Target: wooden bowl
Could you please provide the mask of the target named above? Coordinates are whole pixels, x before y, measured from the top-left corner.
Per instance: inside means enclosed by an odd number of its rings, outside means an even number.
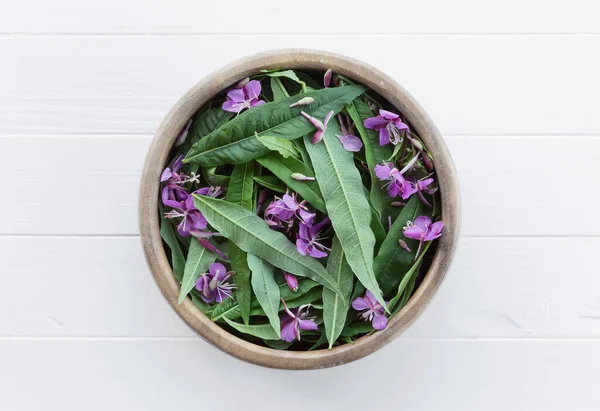
[[[262,53],[241,59],[219,70],[200,81],[178,100],[162,122],[149,148],[142,174],[139,198],[139,220],[141,239],[148,264],[156,282],[165,298],[186,323],[208,342],[235,357],[262,366],[285,369],[316,369],[341,365],[364,357],[379,349],[400,335],[420,314],[430,302],[449,267],[458,243],[460,224],[460,195],[457,177],[451,156],[437,128],[421,106],[395,81],[375,68],[349,57],[321,51],[298,49],[285,49]],[[439,240],[432,263],[421,284],[401,311],[390,320],[387,328],[338,347],[307,352],[277,350],[263,347],[243,340],[227,332],[204,315],[188,298],[179,306],[178,301],[180,286],[173,273],[164,250],[159,230],[159,178],[166,165],[169,154],[177,136],[186,123],[197,111],[217,94],[242,79],[258,73],[262,69],[274,68],[326,71],[328,69],[361,83],[378,93],[397,109],[421,138],[433,156],[440,188],[444,234]]]

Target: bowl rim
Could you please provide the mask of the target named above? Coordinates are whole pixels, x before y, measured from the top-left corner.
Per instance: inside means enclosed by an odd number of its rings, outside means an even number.
[[[450,265],[457,247],[461,222],[461,202],[457,174],[450,154],[437,128],[426,112],[406,90],[391,78],[376,68],[353,58],[325,51],[306,49],[280,49],[255,54],[235,61],[205,77],[192,87],[175,103],[160,125],[150,145],[141,176],[139,196],[139,223],[140,235],[146,259],[155,281],[164,297],[183,320],[203,339],[227,353],[247,362],[267,367],[285,369],[318,369],[345,364],[364,357],[381,348],[400,335],[425,309],[438,289]],[[274,68],[333,71],[356,81],[377,92],[399,111],[421,138],[433,156],[440,190],[444,234],[439,240],[431,265],[422,282],[404,307],[390,320],[386,329],[360,338],[353,342],[336,347],[331,350],[323,349],[312,351],[289,351],[272,349],[254,344],[227,332],[203,314],[188,297],[178,305],[180,285],[174,276],[162,244],[158,204],[160,183],[159,179],[168,159],[168,155],[180,131],[194,114],[213,97],[242,79],[257,73],[262,69]]]

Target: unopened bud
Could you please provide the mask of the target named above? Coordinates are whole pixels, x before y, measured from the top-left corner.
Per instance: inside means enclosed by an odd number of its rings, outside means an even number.
[[[247,77],[241,80],[234,86],[236,89],[240,89],[244,87],[245,85],[249,83],[250,79],[251,78]]]
[[[316,179],[313,177],[309,177],[304,175],[300,173],[292,173],[291,176],[292,179],[299,181],[313,181]]]
[[[406,242],[401,239],[397,242],[399,242],[400,247],[407,251],[407,252],[411,252],[411,250],[408,246]]]
[[[305,97],[294,103],[289,106],[291,108],[299,106],[303,106],[312,104],[315,101],[314,98],[310,97]]]
[[[324,85],[326,88],[330,85],[333,73],[331,69],[329,69],[325,72],[324,77]]]

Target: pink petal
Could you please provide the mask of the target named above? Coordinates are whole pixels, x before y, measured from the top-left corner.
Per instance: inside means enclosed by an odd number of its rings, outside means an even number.
[[[323,139],[324,131],[318,130],[313,136],[311,141],[313,145],[318,143],[319,142]]]
[[[300,238],[296,240],[296,247],[298,252],[303,255],[307,255],[307,252],[308,242]]]
[[[214,276],[216,276],[218,271],[220,276],[225,274],[227,272],[226,269],[223,264],[219,263],[214,263],[210,265],[209,272]]]
[[[339,140],[346,151],[354,152],[358,152],[364,146],[360,138],[356,136],[348,134],[344,135],[336,135]]]
[[[380,146],[383,146],[389,143],[390,143],[390,136],[389,132],[387,128],[383,128],[379,129],[379,140]]]
[[[381,109],[380,108],[379,113],[384,119],[389,120],[395,120],[399,118],[399,115],[392,112],[385,110]]]
[[[259,96],[261,92],[261,84],[260,82],[256,80],[252,80],[247,83],[244,87],[244,89],[247,95],[248,99],[249,100],[258,99]]]
[[[421,229],[421,230],[426,231],[431,224],[431,219],[427,216],[423,215],[418,217],[414,220],[413,224]]]
[[[313,247],[309,254],[311,256],[314,258],[323,258],[327,256],[327,253],[318,249],[315,247]]]
[[[397,128],[402,131],[408,131],[409,129],[408,125],[404,123],[399,119],[397,119],[394,123]]]
[[[242,111],[246,106],[244,102],[240,103],[235,102],[232,100],[228,99],[223,103],[222,108],[225,111],[236,113],[238,113]]]
[[[236,103],[244,103],[246,100],[243,89],[232,89],[234,90],[230,90],[227,94],[228,99],[229,99]]]
[[[166,168],[161,175],[160,179],[160,183],[161,182],[167,181],[170,177],[171,179],[172,174],[171,170],[168,168]]]
[[[260,106],[266,104],[266,102],[262,100],[253,100],[251,104],[251,107],[255,107]]]
[[[327,115],[325,118],[323,123],[325,127],[326,127],[331,118],[334,114],[334,112],[332,109]]]
[[[371,307],[378,303],[374,295],[371,291],[367,289],[365,293],[365,299],[369,304]]]
[[[387,126],[388,122],[387,120],[379,116],[376,117],[368,118],[364,120],[363,124],[365,128],[372,129],[377,129],[384,128]]]
[[[296,324],[294,320],[290,319],[283,322],[282,321],[281,328],[281,339],[284,341],[289,342],[293,342],[296,338]]]
[[[306,224],[312,224],[316,215],[316,213],[311,213],[302,209],[300,209],[299,213],[300,217],[304,222]]]
[[[312,320],[305,320],[299,319],[298,322],[299,324],[299,328],[303,330],[318,330],[318,325]]]
[[[325,72],[324,77],[324,86],[326,89],[330,85],[332,77],[332,71],[333,70],[329,69]]]
[[[414,227],[409,227],[403,230],[403,234],[408,238],[416,240],[420,240],[422,235],[425,232],[418,227],[412,226]]]
[[[301,115],[307,119],[315,128],[320,131],[324,131],[325,127],[323,123],[319,120],[311,116],[305,112],[301,110]]]
[[[373,328],[376,330],[382,330],[386,328],[388,321],[388,320],[384,315],[380,314],[375,314],[375,315],[372,321]]]
[[[394,168],[392,164],[390,163],[384,163],[384,165],[381,165],[377,164],[374,169],[374,171],[378,179],[383,180],[387,180],[390,178],[391,172]]]
[[[433,223],[430,227],[430,231],[427,235],[425,239],[426,241],[430,241],[440,237],[442,235],[443,223],[444,222],[438,221],[440,222]]]
[[[365,310],[371,308],[365,299],[366,298],[360,297],[358,297],[352,301],[352,306],[356,311],[360,311]]]

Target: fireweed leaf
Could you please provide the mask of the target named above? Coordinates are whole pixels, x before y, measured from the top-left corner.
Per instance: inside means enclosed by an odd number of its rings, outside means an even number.
[[[279,350],[284,350],[289,348],[295,341],[289,342],[273,340],[263,340],[264,343],[271,348]]]
[[[198,164],[202,166],[214,166],[226,164],[240,164],[256,158],[270,151],[255,137],[265,135],[292,140],[299,138],[309,133],[314,132],[314,128],[310,122],[300,115],[301,110],[316,118],[323,118],[331,111],[338,113],[343,107],[365,91],[364,86],[345,86],[313,91],[302,95],[314,98],[315,102],[311,105],[291,108],[288,106],[297,100],[297,96],[288,97],[276,102],[267,103],[245,111],[194,144],[187,154],[183,162]]]
[[[403,229],[408,221],[414,221],[416,217],[427,214],[427,208],[422,204],[417,196],[413,195],[393,223],[391,228],[381,246],[378,254],[374,261],[374,268],[378,281],[385,296],[397,287],[403,276],[409,269],[413,263],[418,246],[418,241],[404,238]],[[411,250],[411,253],[400,247],[398,241],[403,239]]]
[[[254,181],[264,187],[276,192],[282,193],[286,192],[287,187],[280,179],[275,176],[268,175],[266,176],[255,176]]]
[[[169,247],[171,251],[171,261],[174,277],[181,282],[183,278],[186,262],[186,260],[180,245],[178,241],[173,227],[169,220],[165,218],[162,206],[159,206],[161,219],[160,232],[162,238]]]
[[[346,259],[359,281],[372,292],[378,301],[384,306],[386,306],[373,272],[373,258],[375,242],[375,237],[370,226],[372,214],[371,208],[365,194],[360,174],[354,163],[353,153],[346,151],[335,135],[342,133],[336,120],[332,118],[327,127],[322,141],[316,144],[312,144],[309,136],[305,137],[305,144],[314,166],[316,178],[324,198],[327,210],[337,237],[342,245]]]
[[[290,96],[283,84],[279,78],[271,78],[270,81],[271,88],[273,95],[273,101],[279,101],[285,98]]]
[[[342,331],[341,336],[344,337],[353,337],[360,334],[368,333],[374,331],[373,327],[371,322],[358,321],[346,326]]]
[[[255,160],[269,170],[289,187],[293,191],[300,195],[303,199],[322,212],[326,212],[325,204],[317,181],[297,181],[290,176],[294,173],[299,173],[309,177],[315,176],[311,169],[299,160],[290,157],[286,158],[276,153],[271,152]]]
[[[181,148],[183,153],[187,153],[195,143],[209,134],[227,122],[234,114],[223,110],[219,107],[213,107],[205,110],[196,115],[188,134],[186,141]],[[199,167],[198,164],[190,164],[188,167],[188,173],[197,172]],[[225,185],[223,184],[218,184],[208,183],[212,185]]]
[[[346,107],[348,114],[354,123],[359,134],[364,144],[366,161],[370,171],[371,183],[371,188],[369,198],[371,204],[381,220],[387,217],[385,215],[386,202],[388,202],[387,194],[381,185],[374,172],[375,165],[379,164],[391,156],[392,151],[389,145],[379,146],[379,137],[378,132],[374,130],[366,129],[363,124],[364,120],[374,116],[368,105],[358,98],[357,98]]]
[[[193,195],[195,205],[200,210],[211,226],[243,250],[264,259],[273,265],[283,270],[302,277],[308,277],[339,293],[339,288],[333,279],[321,264],[317,260],[299,253],[294,245],[281,233],[273,230],[259,217],[251,211],[225,201],[205,196]]]
[[[280,296],[278,284],[275,280],[275,275],[274,266],[252,254],[247,255],[248,266],[252,272],[251,281],[252,289],[259,303],[273,328],[279,337],[280,333],[280,322],[278,312],[279,312]]]
[[[327,343],[327,337],[324,332],[319,338],[319,339],[307,350],[310,351],[314,350]]]
[[[323,289],[322,297],[323,299],[323,317],[326,337],[329,342],[330,350],[339,336],[345,324],[346,318],[350,304],[350,295],[352,292],[354,275],[346,260],[342,247],[337,237],[334,237],[333,241],[332,250],[327,263],[327,269],[336,280],[342,293],[337,294],[327,289]]]
[[[432,242],[428,242],[424,247],[422,253],[405,275],[402,278],[397,290],[396,296],[390,300],[389,305],[392,315],[395,315],[405,304],[412,293],[412,289],[414,288],[414,283],[419,270],[422,265],[424,256],[429,247]],[[408,288],[412,282],[412,287]]]
[[[216,260],[217,255],[202,246],[194,239],[190,244],[187,260],[185,264],[184,273],[181,283],[181,287],[178,301],[180,305],[188,294],[194,287],[200,275],[208,271],[209,266]]]
[[[251,271],[248,266],[247,261],[247,254],[238,247],[234,243],[230,243],[228,253],[232,270],[235,272],[234,278],[237,288],[235,295],[239,304],[240,310],[244,323],[248,324],[250,315],[251,287],[250,281]],[[234,167],[226,194],[226,200],[231,203],[239,205],[249,210],[253,210],[254,203],[253,199],[255,166],[253,162],[248,162]]]
[[[376,241],[375,248],[375,254],[377,254],[381,245],[386,238],[386,234],[385,229],[381,221],[378,217],[377,212],[372,208],[372,214],[371,227],[375,236]]]
[[[224,317],[225,322],[230,326],[239,332],[263,339],[264,340],[280,340],[279,334],[275,332],[270,324],[254,325],[246,325],[237,323]]]
[[[280,284],[279,287],[280,296],[286,301],[291,300],[298,299],[312,290],[318,285],[318,283],[307,278],[301,278],[299,281],[299,289],[295,292],[291,291],[286,283]],[[210,313],[211,321],[217,321],[223,317],[226,317],[230,319],[238,319],[241,315],[238,303],[232,299],[229,299],[221,304],[215,306]],[[260,304],[254,299],[251,304],[251,312],[259,312],[260,308]]]
[[[322,288],[313,288],[307,292],[302,295],[292,299],[285,300],[287,305],[290,309],[299,307],[299,306],[307,304],[311,304],[322,297]],[[258,302],[254,302],[252,306],[251,311],[251,316],[266,316],[265,312]],[[284,311],[284,306],[280,301],[279,306],[279,312]],[[235,318],[230,315],[226,316],[230,319]],[[279,287],[280,292],[283,289]]]
[[[274,78],[283,77],[287,78],[294,81],[299,84],[300,84],[304,92],[306,92],[306,83],[299,78],[296,73],[292,70],[285,70],[281,71],[260,71],[263,73],[267,76]]]
[[[202,167],[202,174],[207,183],[212,186],[219,186],[224,187],[228,186],[230,180],[230,176],[221,175],[216,173],[216,167]]]
[[[265,136],[257,136],[257,139],[267,148],[272,151],[276,151],[280,154],[285,158],[294,157],[292,158],[299,159],[299,153],[295,146],[293,142],[289,140],[277,137]]]

